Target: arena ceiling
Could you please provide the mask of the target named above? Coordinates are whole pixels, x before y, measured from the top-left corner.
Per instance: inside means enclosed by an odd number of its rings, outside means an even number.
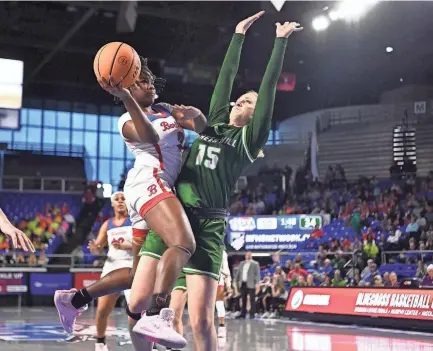
[[[98,48],[108,41],[126,41],[150,59],[150,66],[158,74],[160,60],[177,64],[197,63],[217,66],[221,63],[233,29],[238,20],[265,8],[268,14],[253,27],[245,46],[241,67],[258,76],[263,74],[272,45],[275,21],[294,20],[301,22],[306,29],[290,39],[284,70],[297,74],[296,92],[278,93],[277,117],[282,118],[297,113],[330,106],[377,102],[380,92],[406,84],[433,84],[433,54],[431,17],[433,2],[382,2],[356,24],[334,23],[324,32],[314,32],[310,22],[326,6],[332,6],[333,2],[287,2],[279,14],[269,2],[231,1],[171,2],[139,2],[137,22],[134,33],[116,33],[116,19],[121,4],[117,2],[27,2],[0,2],[0,57],[20,59],[25,61],[25,97],[60,99],[99,103],[112,101],[97,85],[92,70],[93,58]],[[206,109],[213,87],[169,82],[162,98],[167,101],[194,104]],[[246,83],[238,80],[237,90],[257,88],[257,84]],[[395,49],[390,55],[385,52],[387,45]]]

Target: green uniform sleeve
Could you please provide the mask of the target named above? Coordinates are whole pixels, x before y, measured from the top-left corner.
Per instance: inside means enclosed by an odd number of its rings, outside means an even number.
[[[214,125],[222,123],[228,123],[229,110],[229,106],[233,83],[238,71],[241,52],[245,36],[244,35],[235,33],[232,38],[230,45],[228,49],[215,86],[210,105],[208,121],[208,125]]]
[[[276,38],[271,58],[269,62],[259,90],[258,97],[253,118],[247,126],[243,127],[242,134],[242,141],[247,155],[251,162],[255,160],[262,149],[268,140],[275,99],[276,87],[281,73],[287,42],[287,38]]]

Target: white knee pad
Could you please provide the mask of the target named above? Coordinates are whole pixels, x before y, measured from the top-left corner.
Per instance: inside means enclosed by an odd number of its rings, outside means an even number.
[[[224,318],[225,316],[226,311],[225,310],[224,301],[216,301],[216,305],[217,315],[218,318]]]

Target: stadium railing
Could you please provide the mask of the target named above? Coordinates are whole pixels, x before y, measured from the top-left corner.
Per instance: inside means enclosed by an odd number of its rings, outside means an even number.
[[[1,190],[7,192],[33,192],[56,193],[82,194],[87,183],[86,179],[74,178],[47,177],[13,176],[3,176],[3,180]]]

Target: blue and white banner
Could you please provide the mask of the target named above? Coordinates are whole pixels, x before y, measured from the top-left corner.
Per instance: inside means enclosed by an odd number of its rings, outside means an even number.
[[[296,251],[304,249],[310,237],[310,234],[317,224],[320,229],[323,224],[322,216],[318,215],[289,215],[285,216],[268,216],[228,217],[227,242],[236,250],[263,250],[261,251],[274,250]]]
[[[67,290],[72,288],[72,273],[31,273],[30,276],[30,293],[33,295],[54,295],[55,290]]]

